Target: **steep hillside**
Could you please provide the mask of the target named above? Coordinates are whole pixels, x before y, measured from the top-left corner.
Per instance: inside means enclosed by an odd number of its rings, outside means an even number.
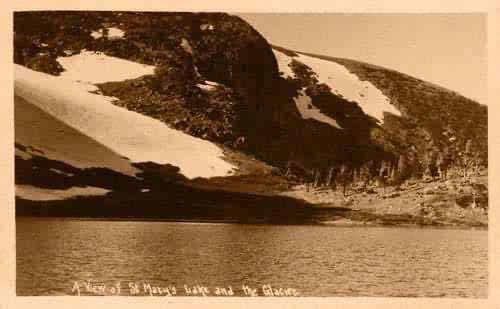
[[[432,139],[439,148],[453,148],[457,151],[464,151],[467,141],[471,140],[474,153],[478,156],[482,164],[487,164],[487,124],[488,120],[487,107],[463,96],[453,91],[399,72],[374,65],[352,60],[314,55],[309,55],[317,58],[335,62],[344,66],[350,72],[357,75],[361,80],[370,82],[389,98],[391,103],[401,112],[405,120],[396,122],[392,125],[388,125],[383,128],[387,130],[393,135],[398,135],[402,144],[406,139],[406,144],[413,143],[417,145],[422,144],[417,140],[421,137],[411,131],[423,129]]]
[[[394,167],[402,157],[414,156],[413,160],[424,166],[435,157],[444,156],[457,168],[464,168],[471,165],[487,166],[487,107],[464,97],[454,92],[395,71],[352,60],[301,53],[274,46],[274,49],[283,77],[290,82],[296,82],[298,91],[294,100],[304,118],[314,118],[318,121],[357,132],[357,137],[364,130],[368,131],[370,141],[384,149],[386,156],[383,160],[388,160]],[[344,122],[346,116],[351,122],[353,118],[362,119],[349,128]],[[358,113],[358,116],[350,115],[349,111],[340,107],[343,105]],[[302,112],[305,101],[309,102],[308,114]]]

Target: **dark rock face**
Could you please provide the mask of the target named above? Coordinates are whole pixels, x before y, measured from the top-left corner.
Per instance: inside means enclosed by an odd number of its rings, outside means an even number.
[[[186,53],[199,72],[204,78],[232,87],[249,102],[255,103],[257,99],[270,94],[278,76],[278,67],[269,44],[255,29],[238,17],[222,13],[179,13],[129,12],[17,12],[15,16],[14,30],[15,34],[15,63],[24,64],[38,56],[39,52],[46,51],[51,57],[64,56],[64,50],[71,50],[76,53],[83,49],[100,51],[110,55],[149,64],[160,65],[167,61],[171,66],[177,60],[179,67],[183,64],[182,58],[186,58]],[[125,35],[122,39],[110,40],[104,36],[95,40],[91,35],[92,31],[97,31],[108,27],[116,27],[124,31]],[[262,109],[263,102],[251,107],[256,110]],[[187,53],[184,47],[187,43],[192,53]],[[45,73],[54,74],[53,70]]]

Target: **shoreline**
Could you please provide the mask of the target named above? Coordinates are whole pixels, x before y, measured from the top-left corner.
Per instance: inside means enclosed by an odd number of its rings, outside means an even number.
[[[428,224],[422,225],[410,223],[390,224],[377,223],[366,221],[357,221],[346,219],[340,219],[328,222],[306,223],[282,223],[278,224],[262,223],[246,223],[234,221],[217,221],[211,220],[207,221],[199,220],[176,220],[149,218],[131,218],[109,217],[73,217],[51,216],[40,216],[20,215],[15,217],[15,220],[22,219],[53,220],[88,221],[128,222],[140,222],[163,223],[194,224],[220,225],[221,224],[233,225],[280,226],[314,226],[328,228],[328,227],[343,228],[357,228],[361,227],[366,228],[398,228],[421,229],[455,230],[470,230],[487,231],[489,230],[488,226],[447,225]]]
[[[355,224],[361,222],[361,224],[392,225],[438,226],[472,228],[476,227],[488,229],[488,207],[487,174],[479,174],[466,179],[459,177],[454,177],[447,180],[410,181],[398,186],[389,186],[381,187],[373,186],[353,187],[346,198],[339,191],[328,188],[308,188],[303,185],[298,185],[287,191],[281,193],[281,195],[305,200],[319,209],[327,209],[331,207],[342,207],[349,210],[347,218],[351,221],[345,224]]]
[[[289,186],[287,190],[272,190],[266,192],[235,190],[224,190],[227,185],[217,186],[213,182],[210,187],[197,184],[180,184],[146,193],[117,191],[100,196],[80,196],[68,199],[41,201],[35,201],[16,197],[16,217],[28,216],[39,217],[80,218],[107,220],[138,220],[176,222],[225,223],[254,224],[343,226],[387,226],[424,228],[429,227],[467,229],[488,229],[487,175],[477,175],[467,180],[457,177],[448,180],[426,181],[410,181],[398,186],[375,187],[351,187],[348,196],[344,197],[340,191],[329,188],[308,188],[303,185]],[[238,188],[244,188],[243,184],[238,184]]]

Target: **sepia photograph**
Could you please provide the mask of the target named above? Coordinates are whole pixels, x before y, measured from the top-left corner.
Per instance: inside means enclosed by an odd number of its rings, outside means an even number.
[[[488,154],[487,13],[254,13],[162,11],[29,10],[12,12],[13,80],[14,145],[15,197],[15,290],[17,296],[116,296],[289,298],[294,297],[378,297],[487,299],[489,287],[488,256]]]

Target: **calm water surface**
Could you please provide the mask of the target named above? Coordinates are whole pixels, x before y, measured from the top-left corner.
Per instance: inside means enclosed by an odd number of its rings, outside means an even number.
[[[294,288],[302,296],[368,296],[487,297],[488,278],[487,261],[487,230],[452,230],[436,229],[253,225],[196,223],[109,221],[20,217],[16,219],[17,233],[17,295],[74,295],[75,280],[85,296],[85,281],[106,286],[104,294],[101,289],[90,294],[110,295],[110,287],[120,283],[122,295],[130,295],[129,284],[136,284],[143,292],[144,283],[164,287],[175,286],[180,297],[185,295],[184,285],[193,286],[198,285],[207,286],[212,296],[216,287],[228,287],[237,295],[243,295],[242,284],[255,288],[262,296],[262,285],[268,284],[276,288]]]

